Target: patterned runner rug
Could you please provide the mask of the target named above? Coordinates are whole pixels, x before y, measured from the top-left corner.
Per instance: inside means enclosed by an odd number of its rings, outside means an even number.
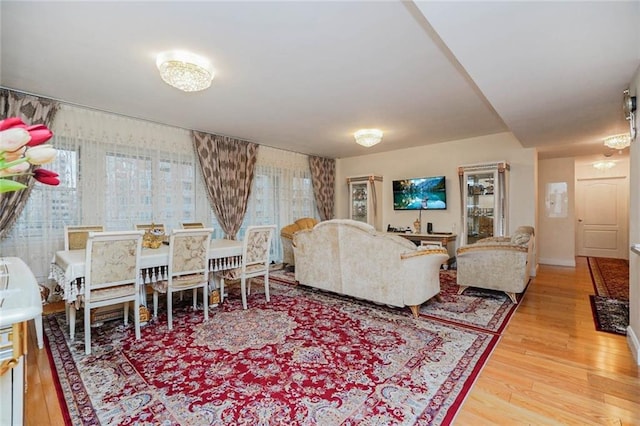
[[[587,258],[592,280],[596,295],[589,295],[596,330],[622,335],[626,335],[626,329],[629,324],[629,265],[627,260],[609,258],[589,257]]]
[[[253,287],[248,310],[242,310],[239,296],[232,286],[223,305],[211,309],[209,322],[203,322],[202,311],[191,311],[188,299],[175,309],[173,330],[168,332],[165,314],[142,329],[142,340],[134,340],[132,325],[114,321],[92,330],[93,353],[85,357],[81,324],[75,342],[69,342],[64,312],[45,316],[45,331],[51,358],[71,424],[165,424],[169,425],[286,424],[324,425],[363,424],[425,425],[450,423],[498,340],[498,335],[423,317],[415,320],[407,311],[375,305],[296,286],[279,284],[275,279],[271,285],[271,302],[267,304],[258,284]]]
[[[623,300],[629,300],[629,262],[625,259],[602,258],[596,257],[588,257],[587,259],[596,295],[606,297]]]
[[[622,335],[626,335],[626,329],[629,324],[629,301],[599,296],[589,295],[590,299],[596,330]]]

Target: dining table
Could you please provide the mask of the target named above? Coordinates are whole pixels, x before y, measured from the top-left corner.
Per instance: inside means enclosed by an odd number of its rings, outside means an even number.
[[[79,250],[62,250],[55,253],[50,269],[50,278],[55,280],[63,288],[63,299],[68,303],[75,303],[80,295],[84,293],[84,283],[86,252],[83,248]],[[140,256],[141,278],[141,303],[147,307],[145,285],[163,278],[169,262],[169,245],[163,244],[157,248],[143,248]],[[217,272],[235,268],[241,266],[243,246],[243,241],[224,239],[211,239],[208,253],[209,263],[209,272]],[[210,288],[217,284],[210,282]]]

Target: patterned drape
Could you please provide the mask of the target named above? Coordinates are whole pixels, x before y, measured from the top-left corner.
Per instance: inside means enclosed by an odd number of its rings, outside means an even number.
[[[43,124],[50,128],[60,104],[56,101],[16,92],[5,89],[0,89],[0,119],[4,119],[10,117],[20,117],[27,125]],[[24,208],[29,196],[35,180],[30,176],[22,176],[16,179],[29,186],[26,189],[0,194],[0,240],[6,237],[9,231]]]
[[[253,143],[229,137],[193,131],[192,135],[194,146],[201,168],[210,202],[226,238],[235,239],[246,212],[257,157],[258,145]]]
[[[317,206],[322,220],[329,220],[334,218],[335,175],[335,159],[324,158],[324,157],[309,156],[309,164],[311,171],[313,188]]]

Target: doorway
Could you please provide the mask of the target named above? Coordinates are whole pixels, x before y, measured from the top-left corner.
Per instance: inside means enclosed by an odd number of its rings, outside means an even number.
[[[629,246],[628,241],[628,181],[626,177],[605,177],[601,178],[578,178],[576,184],[576,216],[577,220],[576,235],[576,255],[581,256],[628,259]]]

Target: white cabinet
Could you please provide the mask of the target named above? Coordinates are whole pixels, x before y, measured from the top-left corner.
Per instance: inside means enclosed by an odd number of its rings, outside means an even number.
[[[36,319],[36,333],[42,328],[42,304],[36,278],[28,267],[21,259],[14,257],[0,258],[0,425],[22,425],[24,408],[23,401],[25,391],[27,338],[27,320]]]
[[[382,188],[382,177],[373,175],[350,177],[346,179],[349,186],[349,218],[358,221],[370,224],[378,230],[382,230],[382,208],[381,204]]]
[[[507,222],[508,205],[507,201],[509,164],[505,162],[492,163],[461,166],[458,169],[462,199],[462,220],[463,228],[461,244],[471,244],[482,238],[505,235]]]

